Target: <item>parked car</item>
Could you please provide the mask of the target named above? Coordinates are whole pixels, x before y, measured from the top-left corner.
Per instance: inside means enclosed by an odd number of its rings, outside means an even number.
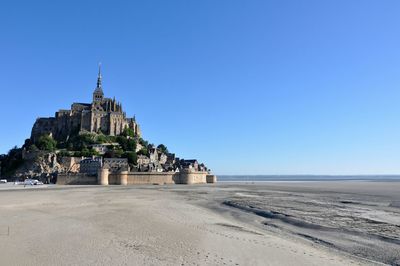
[[[43,182],[40,181],[35,179],[25,179],[24,184],[25,185],[43,185]]]
[[[7,183],[7,179],[0,179],[0,183]]]

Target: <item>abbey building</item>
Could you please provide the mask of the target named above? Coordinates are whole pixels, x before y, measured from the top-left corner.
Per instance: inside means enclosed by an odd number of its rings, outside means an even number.
[[[43,118],[38,118],[34,124],[31,135],[31,139],[34,141],[44,134],[51,134],[55,140],[66,140],[70,136],[77,133],[89,132],[102,133],[106,135],[117,136],[127,127],[132,129],[139,138],[141,135],[140,128],[135,119],[135,117],[131,118],[126,117],[126,113],[123,111],[122,104],[111,98],[105,98],[102,86],[102,81],[101,70],[99,66],[97,85],[93,93],[93,98],[92,103],[73,103],[70,110],[60,110],[55,113],[55,117]]]

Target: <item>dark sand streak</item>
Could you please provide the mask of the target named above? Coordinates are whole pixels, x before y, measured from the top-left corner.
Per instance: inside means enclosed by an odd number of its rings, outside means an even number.
[[[343,188],[320,192],[324,189],[331,186],[330,182],[319,182],[322,187],[308,187],[303,184],[296,188],[296,184],[267,184],[247,186],[247,190],[242,186],[237,187],[241,191],[221,201],[221,205],[244,212],[253,214],[266,219],[259,224],[265,225],[264,229],[272,231],[283,232],[306,239],[314,243],[339,250],[359,257],[391,265],[400,265],[400,214],[398,208],[391,207],[393,202],[398,202],[399,194],[386,192],[378,187],[374,190],[373,186],[367,194],[354,186],[354,191],[349,193],[352,187],[348,184],[343,184]],[[371,182],[357,182],[356,185],[362,187],[369,187],[375,185]],[[391,186],[399,186],[400,183],[392,182]]]

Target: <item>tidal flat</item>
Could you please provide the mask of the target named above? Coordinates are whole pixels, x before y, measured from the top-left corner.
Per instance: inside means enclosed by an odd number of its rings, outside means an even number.
[[[307,239],[314,243],[342,251],[361,258],[390,265],[400,265],[400,182],[354,181],[330,181],[326,182],[268,182],[262,185],[256,184],[236,186],[236,193],[222,200],[222,204],[235,209],[261,217],[257,224],[266,230],[282,233]]]
[[[0,265],[7,265],[377,265],[381,264],[400,265],[400,182],[327,181],[321,182],[294,182],[222,183],[206,185],[125,186],[53,186],[38,188],[24,188],[12,186],[0,186]]]

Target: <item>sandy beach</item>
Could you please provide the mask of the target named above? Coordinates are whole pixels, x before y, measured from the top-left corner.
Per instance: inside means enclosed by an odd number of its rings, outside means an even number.
[[[24,188],[6,185],[0,187],[0,265],[373,265],[381,263],[400,265],[399,243],[400,221],[400,182],[268,182],[255,184],[245,184],[220,183],[215,185],[126,186],[55,186],[39,188]]]

